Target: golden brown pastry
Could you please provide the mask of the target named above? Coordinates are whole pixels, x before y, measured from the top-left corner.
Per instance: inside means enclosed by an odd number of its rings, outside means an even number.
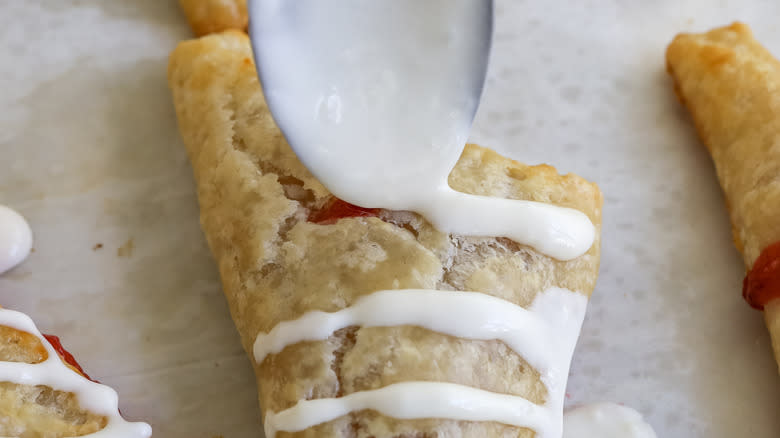
[[[57,384],[75,385],[74,390],[79,390],[84,397],[99,403],[105,400],[104,391],[109,389],[91,381],[71,355],[63,348],[57,337],[39,334],[30,320],[24,315],[0,308],[0,437],[49,438],[87,436],[106,429],[110,424],[112,436],[126,438],[151,436],[148,425],[126,423],[120,417],[116,406],[102,405],[113,412],[108,415],[101,415],[84,408],[82,401],[75,393],[58,389]],[[21,364],[29,364],[24,371],[32,380],[36,380],[36,370],[43,374],[43,380],[54,382],[52,386],[41,384],[37,385],[21,384],[15,380],[6,378],[17,374],[11,367],[26,366]],[[14,328],[25,324],[30,331]],[[115,402],[115,397],[108,396],[108,402]],[[41,366],[46,371],[40,371]]]
[[[242,30],[246,31],[248,23],[248,17],[247,4],[246,0],[178,0],[195,34],[199,36],[231,29]]]
[[[767,325],[772,335],[776,358],[780,361],[780,92],[780,62],[755,40],[748,26],[740,22],[701,34],[680,34],[671,42],[666,54],[668,70],[674,79],[677,95],[691,113],[700,137],[712,156],[727,202],[736,247],[742,253],[747,271],[743,294],[752,306],[764,310]]]
[[[563,263],[504,238],[479,238],[442,234],[415,213],[353,207],[336,199],[300,163],[271,118],[258,81],[247,36],[239,32],[228,32],[181,43],[171,55],[168,76],[182,135],[194,169],[204,231],[219,267],[226,297],[246,351],[251,355],[256,335],[313,310],[333,312],[351,305],[359,298],[376,290],[412,288],[479,291],[528,307],[538,292],[554,285],[590,295],[595,284],[599,261],[599,239],[583,256]],[[500,341],[465,340],[412,326],[392,327],[351,327],[338,331],[325,341],[299,342],[255,365],[263,414],[289,409],[301,400],[338,397],[408,381],[445,381],[520,396],[539,404],[548,396],[537,371]],[[509,198],[535,200],[582,210],[600,227],[602,195],[596,186],[574,175],[559,175],[551,166],[525,166],[481,147],[468,145],[449,179],[452,187],[463,192]],[[277,437],[533,437],[535,432],[494,422],[475,422],[438,419],[399,420],[364,409],[295,433],[278,432]]]

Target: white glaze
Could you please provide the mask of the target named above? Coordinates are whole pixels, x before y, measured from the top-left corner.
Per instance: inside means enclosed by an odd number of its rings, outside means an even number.
[[[404,382],[386,386],[376,390],[356,392],[339,398],[308,400],[297,403],[294,407],[279,413],[268,413],[264,422],[266,438],[273,438],[277,431],[299,431],[340,417],[352,412],[368,409],[399,419],[439,418],[466,421],[493,421],[515,426],[543,430],[547,427],[549,413],[546,408],[519,397],[491,392],[457,384],[438,382]],[[537,434],[538,437],[550,436]]]
[[[29,225],[26,221],[20,214],[6,206],[0,205],[0,275],[21,263],[29,254],[32,247],[32,232]]]
[[[512,425],[532,427],[540,438],[557,438],[561,437],[563,399],[569,366],[587,305],[586,296],[564,289],[552,288],[539,294],[527,310],[510,302],[483,293],[422,290],[380,291],[362,298],[352,306],[334,313],[313,311],[296,320],[280,323],[268,334],[258,336],[254,349],[256,361],[261,362],[267,354],[279,352],[287,346],[301,341],[325,339],[338,329],[352,325],[371,326],[413,325],[450,335],[470,339],[499,339],[523,357],[537,370],[548,391],[547,402],[542,406],[532,404],[520,397],[492,393],[462,386],[436,382],[412,382],[389,389],[356,393],[349,398],[345,397],[302,402],[287,410],[277,413],[269,412],[265,419],[267,437],[272,438],[277,430],[288,431],[300,430],[338,417],[356,409],[370,408],[397,418],[421,418],[436,417],[480,421],[499,421]],[[404,407],[399,407],[393,402],[404,399]],[[520,408],[513,417],[506,413]]]
[[[148,424],[127,422],[119,415],[117,394],[112,388],[91,381],[67,367],[60,359],[56,351],[41,334],[31,319],[26,314],[6,309],[0,309],[0,325],[16,329],[37,336],[47,351],[48,357],[45,361],[35,364],[8,362],[0,362],[0,382],[8,382],[27,385],[44,385],[60,391],[71,392],[76,395],[82,408],[95,414],[107,417],[107,425],[99,431],[85,436],[93,438],[147,438],[151,436],[152,430]]]
[[[595,228],[587,216],[580,211],[534,202],[475,196],[453,191],[447,179],[463,150],[477,105],[484,78],[489,39],[474,36],[490,34],[490,16],[483,3],[470,0],[398,0],[391,2],[297,0],[294,4],[280,0],[265,0],[252,3],[250,27],[266,98],[276,120],[304,165],[337,197],[362,207],[417,211],[441,231],[472,236],[505,236],[558,259],[569,260],[584,254],[594,242]]]
[[[599,403],[586,405],[567,411],[564,416],[564,429],[563,438],[656,438],[656,434],[651,426],[644,421],[641,414],[630,408],[612,403]]]

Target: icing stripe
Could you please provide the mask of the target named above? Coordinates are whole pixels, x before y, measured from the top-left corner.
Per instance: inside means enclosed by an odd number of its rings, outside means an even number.
[[[259,364],[267,355],[281,352],[286,346],[305,341],[324,340],[341,328],[357,325],[367,327],[411,325],[422,327],[441,333],[467,339],[500,340],[520,355],[539,372],[541,380],[548,392],[545,405],[536,405],[520,397],[494,393],[444,382],[412,382],[408,385],[401,384],[391,385],[392,389],[357,392],[341,398],[302,401],[289,410],[266,415],[267,429],[272,432],[302,430],[359,409],[374,409],[394,417],[400,412],[404,418],[424,418],[437,417],[464,420],[475,418],[532,428],[537,432],[537,438],[560,437],[562,428],[563,393],[568,375],[568,369],[587,305],[586,296],[565,289],[551,288],[539,294],[528,309],[483,293],[409,289],[382,291],[360,298],[353,306],[331,313],[312,311],[296,320],[281,322],[267,334],[259,334],[254,345],[254,355]],[[497,420],[497,405],[502,403],[502,409],[519,409],[515,413],[523,419],[503,416]],[[404,401],[402,408],[392,401],[382,401],[385,396]],[[459,406],[466,410],[451,410],[450,405]]]
[[[41,334],[30,317],[22,313],[6,309],[0,309],[0,325],[28,333],[38,337],[48,354],[46,361],[35,364],[8,362],[0,362],[0,381],[26,385],[45,385],[57,390],[76,394],[81,408],[93,413],[107,418],[107,425],[99,431],[83,436],[94,438],[147,438],[151,436],[151,427],[144,423],[129,423],[119,415],[117,393],[110,387],[91,381],[67,367],[60,359],[55,349]]]
[[[578,210],[535,201],[507,199],[467,194],[453,190],[447,185],[442,185],[429,196],[424,198],[422,204],[412,209],[421,213],[440,231],[461,235],[489,237],[503,236],[522,244],[530,246],[541,253],[559,260],[568,261],[576,258],[586,253],[594,243],[596,234],[595,227],[587,215]]]
[[[273,438],[278,431],[295,432],[338,418],[353,412],[369,409],[397,419],[439,418],[466,421],[492,421],[514,426],[539,430],[545,428],[546,408],[519,397],[491,392],[458,384],[438,382],[404,382],[390,385],[380,389],[353,393],[340,398],[308,400],[301,401],[291,408],[277,413],[268,413],[265,418],[264,425],[267,438]]]
[[[547,342],[536,335],[548,325],[547,321],[528,310],[505,300],[481,293],[414,289],[379,291],[359,299],[353,306],[331,313],[317,311],[309,312],[297,320],[281,322],[267,334],[259,334],[254,345],[254,358],[260,364],[268,354],[278,353],[286,347],[299,342],[325,340],[338,330],[351,326],[374,327],[385,327],[405,325],[413,325],[453,336],[478,340],[501,340],[519,354],[529,351],[539,351],[528,363],[542,371],[551,360],[552,349],[545,348]]]

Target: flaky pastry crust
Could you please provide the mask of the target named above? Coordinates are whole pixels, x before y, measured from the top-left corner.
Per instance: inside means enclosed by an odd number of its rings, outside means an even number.
[[[359,297],[381,289],[420,288],[479,291],[527,306],[538,293],[552,286],[564,287],[589,295],[595,285],[599,259],[599,238],[585,255],[568,262],[557,261],[505,238],[477,238],[443,234],[413,212],[382,211],[378,217],[349,218],[327,225],[311,223],[306,219],[333,198],[298,160],[271,118],[258,81],[247,36],[239,32],[227,32],[181,43],[171,55],[168,76],[183,138],[193,166],[201,210],[201,223],[220,270],[226,297],[245,349],[250,355],[256,335],[312,310],[336,311],[352,304]],[[547,395],[536,371],[501,342],[458,339],[414,326],[371,328],[351,327],[338,332],[326,341],[297,343],[255,365],[262,413],[290,408],[299,400],[334,397],[411,380],[446,381],[524,397],[541,404]],[[574,175],[560,175],[550,166],[526,166],[478,146],[468,145],[450,177],[451,187],[467,193],[546,202],[582,210],[600,228],[602,197],[598,187]],[[370,411],[360,411],[297,433],[278,433],[277,437],[533,437],[533,431],[499,424],[432,419],[401,421]]]
[[[668,71],[673,78],[678,97],[691,113],[700,137],[712,156],[725,197],[730,215],[735,245],[742,255],[749,272],[761,253],[769,246],[780,241],[780,62],[754,38],[749,26],[739,22],[701,34],[679,34],[669,46],[666,55]],[[772,337],[776,359],[780,362],[780,300],[776,299],[765,306],[764,316]]]

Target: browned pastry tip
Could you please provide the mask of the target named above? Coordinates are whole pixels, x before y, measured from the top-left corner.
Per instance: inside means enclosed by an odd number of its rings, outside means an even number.
[[[201,36],[230,29],[246,31],[248,24],[248,13],[246,0],[178,0],[193,31],[197,36]]]

